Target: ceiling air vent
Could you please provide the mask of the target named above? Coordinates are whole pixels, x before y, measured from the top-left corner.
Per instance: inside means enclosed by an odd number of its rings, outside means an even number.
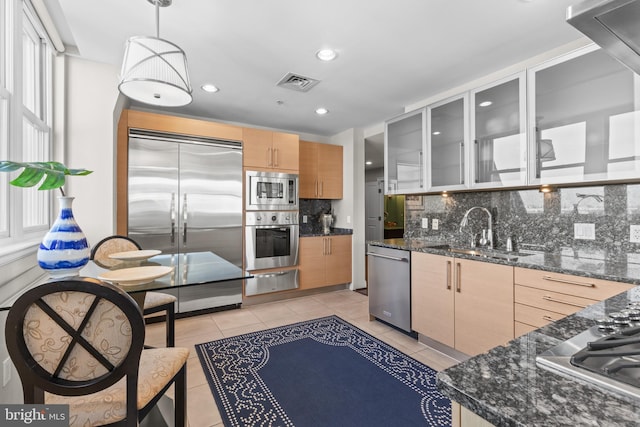
[[[301,92],[307,92],[321,81],[315,79],[291,73],[287,73],[277,84],[278,86]]]

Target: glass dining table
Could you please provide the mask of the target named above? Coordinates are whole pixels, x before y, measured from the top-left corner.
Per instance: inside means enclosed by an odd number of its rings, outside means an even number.
[[[189,287],[212,287],[221,286],[229,282],[252,278],[251,274],[212,252],[189,252],[191,253],[161,254],[143,260],[129,261],[116,259],[100,262],[91,260],[79,273],[79,277],[101,278],[107,272],[147,266],[160,266],[173,267],[166,275],[142,283],[132,284],[114,282],[134,298],[142,308],[146,292],[152,291],[173,290]],[[13,302],[20,294],[15,294],[10,298],[3,299],[0,303],[0,311],[9,310]],[[23,288],[22,292],[28,290]],[[239,297],[241,302],[241,293]]]

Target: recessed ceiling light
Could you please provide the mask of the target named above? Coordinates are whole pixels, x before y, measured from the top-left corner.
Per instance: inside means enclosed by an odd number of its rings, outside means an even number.
[[[439,135],[442,133],[438,131],[435,131],[431,134],[435,135]]]
[[[326,115],[329,111],[329,110],[323,107],[322,107],[315,109],[316,114],[321,115]]]
[[[212,84],[205,84],[201,86],[202,90],[206,91],[204,92],[214,93],[220,90],[219,89],[219,88]]]
[[[330,61],[334,60],[337,56],[337,52],[331,49],[322,49],[316,52],[316,56],[319,60],[324,61]]]
[[[492,102],[490,101],[484,101],[479,104],[480,107],[486,107],[492,105]]]
[[[372,161],[366,161],[365,164],[368,165],[372,165]]]

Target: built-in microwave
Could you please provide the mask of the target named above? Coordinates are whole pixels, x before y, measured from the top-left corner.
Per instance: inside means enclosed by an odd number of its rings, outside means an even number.
[[[299,210],[298,197],[298,175],[274,172],[246,171],[246,179],[245,184],[246,192],[245,196],[246,202],[246,210],[276,210],[280,211],[289,210]]]

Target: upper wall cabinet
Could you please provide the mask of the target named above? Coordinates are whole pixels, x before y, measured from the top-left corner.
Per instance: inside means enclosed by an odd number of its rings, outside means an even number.
[[[275,132],[258,129],[243,128],[243,166],[246,168],[252,168],[260,170],[280,170],[286,172],[293,172],[297,173],[299,169],[299,139],[298,135]]]
[[[587,48],[529,70],[529,169],[529,184],[575,183],[633,178],[637,179],[640,175],[640,77],[599,49]]]
[[[426,191],[426,179],[424,154],[426,150],[426,112],[424,108],[419,110],[404,114],[385,123],[385,142],[384,146],[385,156],[385,165],[384,169],[385,179],[385,194],[400,194],[421,193]]]
[[[299,197],[306,199],[342,199],[343,193],[343,147],[338,145],[324,144],[304,141],[300,141],[300,158],[299,162],[300,166],[299,181]]]
[[[468,179],[466,165],[468,141],[468,95],[460,96],[448,99],[432,105],[427,108],[428,149],[429,157],[428,163],[429,190],[451,190],[467,188]]]
[[[470,152],[470,186],[474,188],[492,188],[512,186],[521,186],[526,184],[526,162],[527,156],[526,143],[526,81],[524,72],[514,77],[510,77],[470,92],[470,125],[472,145]]]

